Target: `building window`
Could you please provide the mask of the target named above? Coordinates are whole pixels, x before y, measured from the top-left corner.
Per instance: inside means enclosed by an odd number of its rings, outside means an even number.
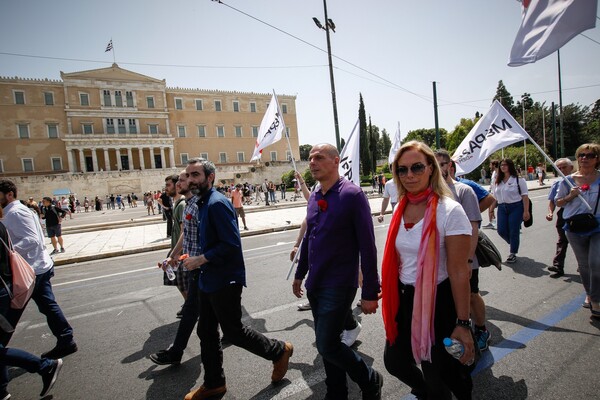
[[[4,160],[0,159],[0,173],[4,173],[3,161]]]
[[[256,103],[257,102],[250,102],[250,112],[255,113],[257,112]]]
[[[112,106],[112,104],[111,95],[109,90],[103,90],[103,92],[104,106],[108,107]]]
[[[146,98],[147,104],[147,108],[155,108],[154,97],[150,96],[149,96],[147,97]]]
[[[186,127],[181,125],[180,125],[178,126],[177,127],[178,133],[178,137],[183,138],[187,137],[186,136]]]
[[[292,155],[290,151],[288,149],[286,152],[286,159],[287,161],[291,161],[292,159]]]
[[[237,152],[237,156],[238,162],[245,162],[245,153],[243,152]]]
[[[45,105],[54,105],[54,99],[53,92],[44,92],[44,97]]]
[[[287,104],[281,104],[281,110],[283,114],[287,114],[288,110]]]
[[[239,101],[233,101],[233,111],[235,112],[239,112],[240,110]]]
[[[89,94],[87,93],[79,93],[80,103],[81,106],[89,106]]]
[[[29,132],[29,125],[27,124],[18,124],[17,126],[18,130],[18,134],[20,139],[27,139],[30,137]]]
[[[56,124],[47,124],[48,138],[55,139],[53,138],[58,138],[58,125]]]
[[[277,161],[277,152],[275,151],[271,151],[270,154],[270,161]]]
[[[204,125],[198,125],[198,137],[205,138],[206,136],[206,126]]]
[[[215,111],[219,112],[222,111],[221,102],[221,100],[216,100],[214,101]]]
[[[24,172],[33,172],[34,170],[34,164],[33,159],[29,158],[23,158],[21,159],[22,163],[22,167]]]
[[[221,125],[216,127],[217,131],[217,137],[221,138],[225,137],[224,126]]]
[[[208,153],[200,153],[200,158],[201,158],[208,161],[209,160],[208,155]]]
[[[290,128],[286,126],[286,131],[285,129],[286,133],[286,136],[289,137],[290,137]]]
[[[130,91],[126,91],[126,106],[129,107],[134,107],[133,93]]]
[[[240,137],[242,137],[242,127],[240,126],[235,126],[235,136],[239,138]]]
[[[129,126],[129,133],[133,134],[137,134],[137,127],[136,120],[134,119],[130,119],[128,120]]]
[[[85,123],[86,124],[82,124],[82,129],[84,134],[93,134],[93,124]]]
[[[188,160],[188,153],[180,153],[181,164],[187,164]]]
[[[115,91],[115,104],[117,107],[121,107],[123,106],[123,102],[122,95],[121,91]]]
[[[156,124],[150,124],[149,127],[149,133],[152,134],[158,134],[158,125]]]
[[[107,134],[113,134],[115,133],[114,120],[113,118],[107,118],[106,121],[106,130]]]
[[[59,157],[53,157],[51,158],[52,170],[55,171],[60,171],[63,169],[62,166],[62,159]]]
[[[123,118],[119,118],[117,119],[118,127],[118,133],[121,134],[125,134],[126,132],[125,119]]]
[[[220,152],[219,155],[219,162],[222,163],[227,163],[227,154],[224,152]]]
[[[175,109],[179,110],[183,110],[183,100],[180,98],[175,98]]]
[[[203,109],[203,101],[200,99],[196,99],[195,102],[196,110],[198,111],[202,111]]]
[[[252,137],[256,138],[258,137],[259,127],[257,126],[252,126]]]
[[[20,105],[24,105],[25,103],[25,95],[23,91],[14,91],[14,100],[15,104]]]

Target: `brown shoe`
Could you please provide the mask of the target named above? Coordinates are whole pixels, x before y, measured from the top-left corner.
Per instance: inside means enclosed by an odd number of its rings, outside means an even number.
[[[185,396],[185,400],[197,400],[208,399],[217,396],[221,396],[225,394],[227,390],[225,385],[218,387],[210,389],[202,385],[201,387],[189,393]]]
[[[284,346],[284,350],[281,356],[278,360],[273,363],[274,364],[272,376],[272,382],[276,383],[282,380],[286,374],[288,370],[289,363],[289,359],[293,353],[293,345],[287,341]]]

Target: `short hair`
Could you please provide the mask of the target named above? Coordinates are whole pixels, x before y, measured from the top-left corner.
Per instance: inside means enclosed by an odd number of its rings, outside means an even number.
[[[174,174],[173,175],[169,175],[169,176],[165,178],[165,182],[171,181],[174,185],[175,184],[178,182],[179,178],[179,176]]]
[[[497,160],[491,160],[490,162],[494,168],[498,168],[499,166],[499,161]]]
[[[1,181],[0,179],[0,192],[1,192],[5,195],[9,193],[9,192],[13,192],[13,195],[16,200],[17,196],[17,188],[14,182],[10,180],[6,179],[2,179]]]
[[[434,151],[435,156],[438,157],[438,156],[443,158],[446,160],[452,160],[448,151],[444,149],[438,149]]]
[[[570,166],[573,166],[573,162],[568,158],[564,157],[566,158],[560,158],[556,160],[554,164],[557,165],[559,164],[557,163],[565,163]]]
[[[203,158],[198,157],[194,157],[196,158],[189,159],[187,163],[189,165],[200,164],[202,167],[204,171],[205,176],[207,177],[211,174],[215,174],[215,180],[216,178],[216,168],[214,164],[214,163]]]
[[[338,150],[334,145],[327,143],[321,143],[314,145],[311,150],[311,151],[317,147],[321,147],[325,153],[326,153],[333,158],[341,156],[340,155]]]
[[[52,199],[50,197],[46,196],[47,197],[43,197],[44,202],[45,201],[49,201],[48,202],[52,203]]]

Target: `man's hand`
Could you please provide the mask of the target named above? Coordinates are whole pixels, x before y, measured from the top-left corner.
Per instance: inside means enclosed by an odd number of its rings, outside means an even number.
[[[451,338],[458,340],[463,344],[464,348],[464,355],[458,360],[464,365],[475,358],[475,354],[474,345],[470,329],[465,327],[457,326],[451,335]]]
[[[204,256],[203,254],[199,256],[191,256],[183,260],[182,263],[185,268],[190,271],[196,269],[200,268],[202,265],[207,263],[208,261]]]
[[[297,246],[296,247],[295,245],[290,253],[290,261],[294,261],[295,256],[299,249]]]
[[[294,280],[292,285],[293,293],[297,298],[301,298],[302,297],[304,293],[302,289],[302,280],[300,279],[294,279]]]
[[[552,221],[553,219],[553,213],[548,213],[546,216],[547,221]]]
[[[384,217],[385,216],[381,215],[379,216],[378,217],[378,222],[381,223],[384,221]]]
[[[376,300],[367,300],[361,299],[361,308],[363,313],[366,314],[375,314],[378,307],[378,301]]]

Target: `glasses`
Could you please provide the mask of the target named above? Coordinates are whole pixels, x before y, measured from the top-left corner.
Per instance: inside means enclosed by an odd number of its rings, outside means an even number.
[[[399,166],[396,168],[396,172],[399,177],[405,177],[408,175],[409,169],[415,175],[422,175],[426,169],[426,165],[422,163],[419,162],[414,164],[409,167],[411,168],[404,166]]]
[[[593,159],[597,158],[597,155],[594,153],[579,153],[577,156],[578,158],[582,158]]]
[[[500,166],[507,166],[509,165],[505,163],[501,163],[503,164],[500,164]]]

